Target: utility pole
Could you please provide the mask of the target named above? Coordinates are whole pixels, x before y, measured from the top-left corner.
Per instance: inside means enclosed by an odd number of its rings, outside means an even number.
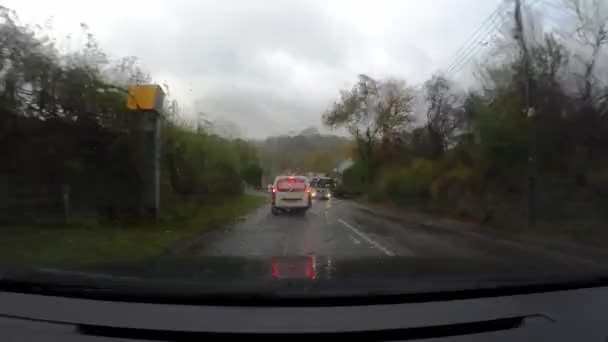
[[[526,106],[524,111],[527,118],[531,121],[529,124],[529,140],[528,163],[528,219],[529,225],[534,226],[536,222],[536,118],[533,101],[534,80],[531,71],[531,66],[529,54],[525,39],[521,0],[515,0],[515,7],[514,14],[516,26],[515,31],[515,37],[518,41],[522,52],[525,82],[523,83]]]

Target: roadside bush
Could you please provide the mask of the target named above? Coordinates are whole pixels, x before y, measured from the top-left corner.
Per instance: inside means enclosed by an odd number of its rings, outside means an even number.
[[[241,172],[241,176],[246,183],[256,188],[260,188],[263,171],[259,165],[255,164],[247,164],[242,167]]]
[[[350,191],[343,183],[338,183],[334,189],[333,192],[333,196],[337,197],[338,198],[351,198],[356,196],[359,195],[355,193]]]
[[[589,172],[586,178],[587,182],[591,189],[599,195],[604,196],[608,196],[608,168],[604,168],[602,169],[596,170]]]
[[[96,212],[106,217],[134,216],[143,215],[146,175],[151,169],[148,159],[147,133],[134,128],[138,114],[127,110],[125,106],[127,95],[123,90],[136,85],[154,82],[137,64],[135,57],[125,57],[112,62],[83,23],[83,45],[68,53],[63,53],[39,26],[40,31],[19,23],[16,12],[0,5],[0,38],[2,45],[0,85],[0,154],[3,158],[0,164],[0,202],[12,209],[0,212],[1,216],[12,216],[12,212],[40,212],[41,208],[49,212],[49,216],[68,216],[58,200],[69,190],[71,216],[81,212],[86,216]],[[255,147],[250,141],[224,139],[200,130],[196,132],[190,123],[181,118],[178,102],[166,100],[161,115],[161,209],[175,207],[185,203],[206,204],[207,199],[242,194],[244,177],[253,184],[259,183],[261,173]],[[27,202],[21,199],[23,191],[28,198]]]
[[[170,126],[165,131],[165,158],[163,158],[163,165],[165,170],[163,174],[167,179],[163,182],[168,184],[168,190],[177,197],[194,197],[204,202],[209,198],[221,197],[241,194],[243,190],[243,181],[238,150],[229,140],[203,132],[196,132],[177,126]]]
[[[365,192],[365,181],[367,174],[367,169],[363,163],[357,162],[350,168],[345,171],[342,178],[342,183],[340,191],[341,192],[353,195],[360,194]]]
[[[383,202],[383,201],[387,200],[387,194],[385,191],[385,184],[387,177],[382,176],[378,181],[374,183],[368,194],[368,198],[370,201],[379,202]]]
[[[380,187],[385,196],[397,204],[409,204],[421,201],[427,201],[430,197],[430,187],[433,176],[433,162],[422,159],[415,159],[408,167],[395,169],[388,172],[380,181]],[[381,196],[379,193],[375,196]]]
[[[473,169],[460,163],[454,167],[445,171],[431,183],[430,190],[430,195],[433,200],[437,200],[454,196],[459,196],[467,194],[471,192],[471,186],[473,175]]]

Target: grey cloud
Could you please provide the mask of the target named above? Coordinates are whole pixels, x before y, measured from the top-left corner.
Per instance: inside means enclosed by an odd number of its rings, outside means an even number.
[[[258,2],[242,1],[216,7],[211,12],[203,3],[177,3],[167,8],[165,25],[152,36],[146,34],[155,23],[136,21],[128,28],[131,34],[142,39],[117,42],[116,50],[130,50],[132,54],[140,55],[147,66],[158,74],[171,75],[173,79],[187,80],[192,86],[194,92],[180,98],[195,97],[196,103],[195,110],[226,118],[238,123],[246,135],[257,136],[282,133],[306,122],[320,123],[320,115],[325,107],[329,97],[336,94],[340,80],[335,71],[341,69],[349,51],[348,40],[350,28],[334,21],[314,3],[290,1]],[[321,74],[319,78],[331,78],[322,82],[308,93],[303,93],[302,85],[294,80],[299,67]],[[316,94],[320,89],[331,89],[334,93]]]
[[[254,73],[248,75],[260,51],[284,51],[299,58],[333,66],[339,65],[347,48],[340,38],[348,35],[349,29],[335,24],[329,17],[310,2],[286,1],[230,1],[226,4],[209,6],[207,2],[192,2],[176,1],[167,7],[165,15],[167,19],[165,23],[141,21],[134,21],[129,27],[130,34],[140,38],[118,42],[121,49],[148,54],[146,58],[155,70],[162,73],[170,72],[183,77],[216,73],[245,74],[244,76],[259,76]],[[148,34],[153,26],[158,26],[153,35]]]
[[[238,126],[245,136],[256,137],[285,134],[289,131],[301,129],[313,125],[320,126],[320,114],[325,105],[325,101],[310,99],[306,101],[298,101],[290,96],[279,97],[267,90],[252,88],[241,88],[235,87],[231,89],[222,89],[203,95],[197,99],[194,107],[197,112],[204,112],[211,120],[230,120]]]
[[[137,55],[156,81],[169,83],[172,95],[180,101],[192,120],[198,111],[237,123],[245,135],[256,137],[284,133],[320,123],[320,115],[338,95],[340,88],[350,87],[359,73],[366,73],[373,77],[397,77],[406,79],[412,85],[421,82],[437,69],[445,66],[462,42],[492,10],[500,0],[462,0],[457,2],[450,0],[414,1],[368,1],[344,0],[320,1],[276,0],[188,1],[184,0],[162,1],[149,0],[136,4],[131,1],[120,6],[98,2],[79,7],[66,0],[59,0],[43,9],[46,16],[55,15],[58,23],[68,20],[89,22],[92,32],[98,36],[102,46],[112,56]],[[15,1],[19,11],[34,12],[39,8],[28,0]],[[139,7],[151,7],[151,12],[138,11]],[[57,13],[48,13],[51,7]]]

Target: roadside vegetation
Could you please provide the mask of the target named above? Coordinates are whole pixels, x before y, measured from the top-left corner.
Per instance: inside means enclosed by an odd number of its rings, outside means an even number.
[[[133,129],[132,118],[136,114],[126,110],[126,91],[130,86],[153,83],[149,75],[139,67],[136,57],[113,58],[104,53],[84,23],[80,34],[65,38],[68,42],[83,41],[81,48],[68,51],[61,48],[62,42],[47,35],[48,27],[22,25],[14,11],[0,6],[0,235],[0,261],[83,261],[121,257],[142,257],[160,252],[170,242],[234,219],[262,203],[261,199],[244,196],[244,186],[260,187],[262,171],[255,147],[248,141],[220,137],[211,130],[183,119],[185,115],[171,95],[169,86],[162,85],[166,94],[165,107],[161,115],[161,210],[159,223],[144,223],[141,203],[145,166],[142,161],[145,148],[141,133]]]
[[[169,253],[179,244],[187,242],[192,238],[213,229],[221,227],[243,216],[265,203],[266,198],[253,195],[245,195],[232,200],[204,206],[196,205],[184,205],[175,209],[173,214],[162,218],[158,222],[130,221],[110,221],[84,220],[67,225],[43,226],[22,224],[1,227],[2,235],[0,242],[0,266],[26,266],[30,267],[55,266],[75,266],[98,262],[140,260]]]
[[[342,90],[339,97],[322,118],[327,127],[348,129],[356,144],[356,165],[345,172],[339,192],[364,195],[367,199],[430,212],[471,219],[498,227],[532,230],[527,223],[530,174],[533,176],[537,228],[547,232],[576,230],[580,227],[602,229],[608,221],[608,57],[608,8],[603,1],[572,1],[561,2],[552,10],[565,18],[561,26],[543,25],[543,18],[529,8],[521,9],[526,15],[524,23],[513,19],[506,21],[502,31],[495,38],[497,47],[486,55],[474,72],[475,85],[465,89],[454,79],[455,69],[436,73],[420,87],[395,78],[378,79],[362,74],[352,88]],[[536,163],[529,163],[530,153],[536,153]],[[416,99],[423,99],[421,106]],[[545,227],[560,227],[552,230]]]

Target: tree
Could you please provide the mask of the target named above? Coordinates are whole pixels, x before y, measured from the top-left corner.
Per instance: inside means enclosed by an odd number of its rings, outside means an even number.
[[[352,145],[351,141],[344,137],[332,135],[299,135],[295,136],[283,136],[269,137],[263,140],[255,142],[256,147],[260,161],[260,165],[262,165],[269,179],[287,170],[304,172],[309,170],[309,165],[306,165],[306,158],[312,153],[319,151],[327,152],[331,157],[333,167],[340,161],[351,156],[349,149],[344,148],[345,145]]]
[[[596,81],[594,73],[598,62],[602,55],[602,49],[608,42],[608,8],[604,1],[596,0],[567,0],[566,5],[577,21],[575,32],[575,37],[581,46],[583,51],[577,55],[578,60],[583,64],[584,71],[581,77],[583,81],[582,100],[585,105],[593,105],[595,101],[593,90],[596,85]]]
[[[458,98],[454,93],[451,83],[442,75],[433,75],[431,79],[426,82],[424,86],[427,109],[426,116],[427,143],[429,144],[429,157],[434,159],[442,156],[449,146],[460,121],[459,115],[463,112],[458,108]]]
[[[604,1],[596,0],[566,0],[565,4],[576,24],[573,34],[576,44],[574,51],[574,59],[571,68],[571,72],[578,80],[578,97],[575,103],[575,112],[569,123],[571,128],[567,136],[578,144],[580,152],[576,152],[580,158],[581,170],[587,170],[594,165],[606,163],[605,152],[608,145],[608,123],[605,116],[608,112],[606,105],[607,88],[602,88],[598,75],[599,68],[606,59],[606,53],[604,48],[608,45],[608,7]],[[584,184],[586,177],[583,172],[579,172],[579,177]]]
[[[334,159],[329,151],[322,150],[313,151],[308,153],[304,160],[304,165],[307,171],[324,173],[328,174],[332,172],[336,165]]]
[[[146,153],[141,131],[134,129],[130,122],[135,115],[126,110],[126,87],[151,81],[149,75],[139,68],[136,57],[119,58],[116,62],[111,62],[85,24],[81,25],[84,44],[76,51],[61,53],[55,46],[54,40],[45,36],[43,29],[20,24],[14,11],[0,6],[0,107],[0,174],[14,178],[25,184],[36,184],[39,189],[58,184],[70,184],[76,201],[89,209],[123,204],[124,197],[130,197],[125,205],[133,205],[142,189],[144,165],[141,161]],[[163,200],[172,207],[180,197],[191,197],[200,201],[218,196],[240,194],[244,177],[253,184],[260,181],[260,170],[254,145],[244,141],[235,142],[204,131],[197,132],[183,119],[177,101],[166,101],[161,120],[162,128],[161,183]]]
[[[259,164],[259,160],[256,148],[251,142],[246,141],[242,139],[236,139],[232,141],[238,153],[240,161],[242,165]]]
[[[258,188],[261,186],[261,182],[263,173],[263,169],[259,165],[255,164],[249,164],[242,168],[241,172],[241,176],[246,183],[254,187]]]
[[[250,142],[240,139],[235,139],[233,142],[239,156],[240,168],[241,168],[240,173],[244,181],[248,184],[255,187],[260,187],[262,177],[263,173],[255,146]]]
[[[413,120],[412,105],[413,97],[410,90],[403,81],[392,79],[378,81],[366,75],[360,75],[357,83],[349,90],[341,90],[340,99],[334,103],[330,110],[323,114],[323,123],[331,128],[346,127],[356,141],[360,159],[367,165],[368,179],[373,176],[372,167],[374,158],[373,154],[374,150],[380,141],[386,141],[392,139],[409,125]]]

